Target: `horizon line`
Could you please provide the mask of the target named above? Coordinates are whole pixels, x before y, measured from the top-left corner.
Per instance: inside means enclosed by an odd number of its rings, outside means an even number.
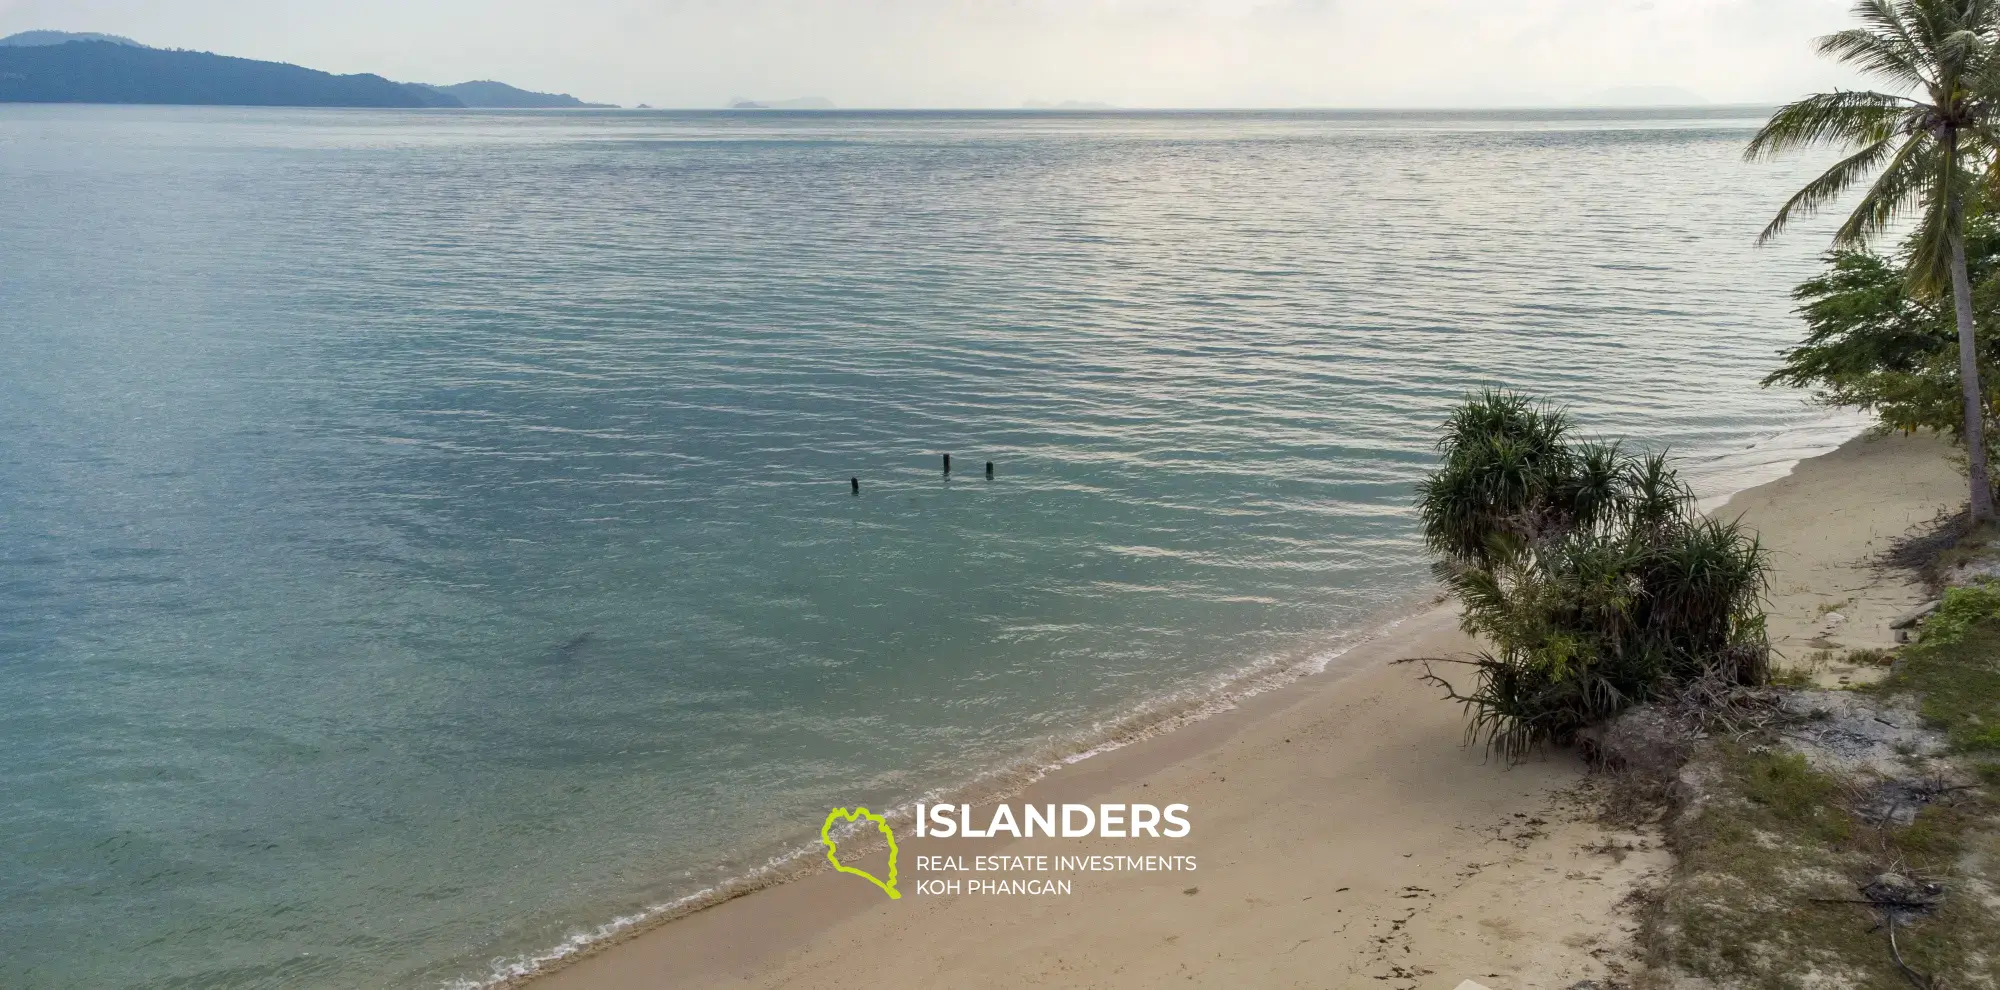
[[[924,113],[950,112],[1099,114],[1129,112],[1187,113],[1222,112],[1335,112],[1358,113],[1571,111],[1596,110],[1633,111],[1700,110],[1770,110],[1783,105],[1783,101],[1752,101],[1744,102],[1685,104],[1536,104],[1372,106],[1310,105],[1276,106],[1130,106],[1075,107],[981,106],[836,106],[828,108],[746,107],[699,105],[630,104],[582,108],[543,108],[563,110],[601,109],[803,115],[857,112],[901,112]],[[462,108],[466,109],[534,109],[530,108]],[[457,110],[461,108],[407,108]]]

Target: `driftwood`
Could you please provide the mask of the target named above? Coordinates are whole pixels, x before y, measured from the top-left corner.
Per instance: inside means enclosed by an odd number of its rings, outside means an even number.
[[[1910,981],[1920,990],[1935,990],[1935,985],[1933,980],[1918,973],[1903,960],[1896,939],[1896,928],[1895,913],[1892,909],[1887,915],[1888,938],[1893,958],[1899,968]]]
[[[1860,898],[1811,898],[1812,903],[1851,904],[1866,906],[1879,913],[1881,918],[1875,928],[1886,928],[1892,959],[1903,974],[1919,990],[1938,990],[1934,979],[1918,972],[1903,959],[1897,939],[1897,929],[1900,915],[1921,916],[1933,912],[1943,900],[1945,891],[1941,884],[1924,880],[1897,870],[1882,874],[1859,888]]]

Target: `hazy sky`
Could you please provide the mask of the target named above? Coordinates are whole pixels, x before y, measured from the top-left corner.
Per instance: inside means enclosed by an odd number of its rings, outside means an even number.
[[[734,96],[774,99],[816,94],[848,107],[1014,107],[1030,100],[1086,100],[1133,107],[1476,106],[1592,102],[1621,87],[1680,87],[1713,102],[1775,101],[1855,80],[1813,56],[1809,39],[1847,25],[1848,0],[818,0],[0,0],[0,34],[31,28],[104,31],[150,44],[293,62],[336,72],[374,72],[401,80],[446,83],[484,77],[606,102],[711,108]]]

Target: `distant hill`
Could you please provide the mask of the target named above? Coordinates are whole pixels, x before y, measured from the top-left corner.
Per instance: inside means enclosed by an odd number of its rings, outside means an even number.
[[[146,47],[131,39],[115,35],[86,32],[69,32],[49,30],[29,30],[0,38],[0,47],[11,46],[32,47],[63,44],[72,41],[100,41],[136,47]]]
[[[752,100],[738,97],[730,99],[728,109],[747,110],[765,109],[780,110],[832,110],[837,108],[833,102],[821,97],[808,97],[780,100]]]
[[[40,30],[0,37],[0,102],[415,108],[576,108],[612,106],[584,102],[569,95],[532,92],[487,79],[444,86],[398,83],[373,74],[336,75],[283,63],[229,57],[202,52],[156,49],[119,36]]]
[[[163,50],[106,41],[69,41],[62,44],[0,47],[0,102],[156,104],[328,107],[396,107],[459,106],[458,100],[442,103],[439,95],[370,74],[335,75],[288,64],[228,57],[199,52]]]
[[[443,86],[416,84],[411,85],[445,94],[457,100],[460,105],[472,108],[610,108],[616,105],[585,102],[567,94],[553,94],[528,91],[496,81],[482,80]]]

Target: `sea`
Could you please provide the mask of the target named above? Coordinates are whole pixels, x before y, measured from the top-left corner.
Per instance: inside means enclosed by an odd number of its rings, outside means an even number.
[[[1756,248],[1762,223],[1826,158],[1744,163],[1762,108],[1452,112],[930,112],[372,111],[7,105],[0,127],[0,987],[27,988],[469,988],[541,967],[599,938],[781,875],[833,806],[895,807],[985,781],[1000,786],[1319,668],[1430,593],[1411,503],[1447,409],[1474,389],[1512,387],[1569,407],[1581,431],[1672,451],[1707,496],[1766,480],[1861,428],[1794,391],[1759,386],[1801,330],[1788,293],[1827,249],[1827,223]]]

